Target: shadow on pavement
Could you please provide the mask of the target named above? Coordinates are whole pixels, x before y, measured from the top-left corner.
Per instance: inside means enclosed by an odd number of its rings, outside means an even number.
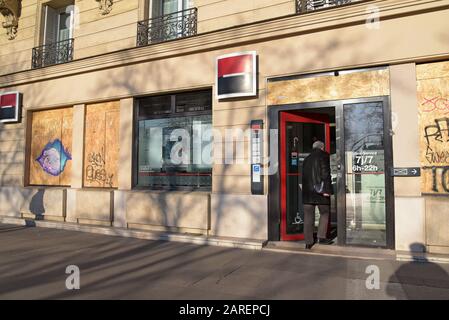
[[[414,255],[412,261],[401,266],[396,271],[390,278],[387,288],[387,294],[397,299],[417,300],[428,299],[449,299],[449,275],[443,268],[436,264],[431,262],[423,256],[419,256]],[[418,251],[425,252],[425,246],[420,243],[414,243],[410,245],[411,252],[416,252]],[[425,289],[430,286],[435,288],[441,288],[441,296],[437,293]]]

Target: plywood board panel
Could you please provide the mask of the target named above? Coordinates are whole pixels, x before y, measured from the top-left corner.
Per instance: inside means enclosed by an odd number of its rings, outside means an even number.
[[[119,138],[120,118],[120,114],[119,110],[115,110],[106,112],[105,120],[106,124],[105,146],[106,164],[106,171],[113,174],[112,179],[112,186],[117,187],[118,185],[118,172],[119,146]]]
[[[114,188],[118,186],[117,168],[118,164],[119,144],[120,112],[120,105],[119,101],[88,105],[86,106],[84,152],[83,185],[86,187],[109,188]]]
[[[268,105],[273,105],[334,100],[358,98],[389,95],[389,73],[387,69],[378,70],[345,74],[338,76],[324,76],[296,79],[281,81],[270,81],[268,84],[268,94],[267,99]]]
[[[72,108],[58,109],[34,112],[32,115],[31,141],[30,168],[30,178],[29,180],[31,185],[70,186],[71,172],[72,123]]]
[[[433,63],[417,65],[416,67],[417,73],[417,80],[433,79],[438,78],[445,78],[449,77],[449,61],[445,61],[441,62]]]
[[[422,192],[428,194],[444,194],[449,195],[449,77],[448,70],[449,64],[442,63],[438,64],[432,64],[422,65],[417,68],[417,74],[424,79],[418,81],[419,125],[420,139],[420,161],[422,169]]]

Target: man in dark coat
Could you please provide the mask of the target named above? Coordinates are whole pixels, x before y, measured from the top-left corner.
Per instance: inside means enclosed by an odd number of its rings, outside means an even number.
[[[332,187],[330,171],[330,158],[328,153],[324,151],[324,143],[320,141],[313,142],[313,150],[309,156],[304,159],[303,166],[302,189],[302,194],[304,209],[304,231],[306,246],[307,249],[311,249],[314,243],[314,238],[313,236],[315,220],[315,207],[318,206],[320,214],[320,218],[318,230],[318,238],[320,244],[330,244],[334,242],[327,239],[327,230],[330,212],[330,196],[332,192]]]

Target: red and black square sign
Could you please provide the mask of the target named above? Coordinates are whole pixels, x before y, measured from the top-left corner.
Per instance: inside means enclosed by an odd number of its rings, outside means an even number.
[[[21,98],[21,94],[18,92],[9,92],[0,94],[0,122],[5,123],[19,122],[20,118]]]
[[[257,93],[257,67],[256,52],[253,51],[249,52],[243,52],[224,55],[217,58],[216,90],[218,99],[222,99],[238,97],[255,96]]]

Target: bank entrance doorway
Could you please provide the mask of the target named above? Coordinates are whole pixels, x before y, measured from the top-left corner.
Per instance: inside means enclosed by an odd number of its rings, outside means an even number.
[[[283,111],[280,115],[280,139],[281,143],[280,147],[281,189],[281,240],[304,240],[304,215],[302,193],[301,195],[303,171],[302,165],[304,160],[312,151],[312,144],[316,141],[321,141],[325,143],[326,152],[331,153],[331,140],[334,146],[333,150],[335,153],[335,129],[332,139],[330,131],[331,121],[335,124],[335,114],[332,118],[333,108],[326,108],[321,110],[309,111]]]
[[[331,195],[330,216],[327,231],[328,238],[333,239],[335,244],[389,248],[394,248],[393,189],[392,178],[390,173],[392,165],[390,111],[387,97],[319,102],[270,107],[270,120],[277,122],[279,148],[278,173],[270,178],[270,220],[276,216],[272,211],[277,209],[278,233],[278,241],[300,241],[304,239],[304,212],[302,198],[302,162],[311,153],[313,143],[318,140],[325,142],[325,149],[330,155],[330,162],[333,194]],[[270,238],[274,235],[273,221],[270,221]],[[317,208],[315,223],[317,228],[319,218],[319,212]],[[273,196],[279,200],[274,202]]]

